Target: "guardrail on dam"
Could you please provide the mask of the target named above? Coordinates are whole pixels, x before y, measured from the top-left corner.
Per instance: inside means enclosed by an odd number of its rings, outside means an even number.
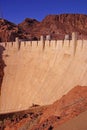
[[[9,112],[23,110],[27,109],[34,104],[43,105],[50,104],[57,100],[62,96],[68,92],[69,90],[77,85],[87,85],[87,40],[77,40],[76,36],[73,32],[73,36],[72,40],[60,40],[54,41],[56,40],[47,41],[49,40],[43,41],[27,41],[17,42],[0,43],[4,48],[5,46],[5,50],[3,54],[3,59],[6,65],[6,66],[4,70],[4,76],[2,85],[1,90],[1,108],[0,113]]]

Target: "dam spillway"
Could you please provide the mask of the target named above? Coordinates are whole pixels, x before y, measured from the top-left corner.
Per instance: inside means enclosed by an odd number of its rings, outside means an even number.
[[[27,41],[23,41],[19,44],[20,43],[14,42],[0,43],[5,49],[4,53],[3,54],[3,59],[6,65],[5,69],[4,70],[4,76],[2,85],[1,90],[1,95],[0,112],[2,113],[7,112],[18,111],[27,109],[34,104],[43,105],[47,105],[52,103],[57,100],[65,94],[70,90],[77,85],[86,86],[87,86],[87,40],[76,40],[76,41],[72,39],[73,40],[60,40],[54,41],[56,40],[46,41]]]

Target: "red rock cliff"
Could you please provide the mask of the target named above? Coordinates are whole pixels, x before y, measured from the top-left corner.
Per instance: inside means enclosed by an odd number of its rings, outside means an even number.
[[[62,14],[58,15],[49,15],[47,16],[40,22],[34,19],[27,18],[21,23],[17,25],[6,20],[4,20],[0,19],[0,41],[14,41],[15,37],[19,37],[20,39],[27,40],[35,40],[39,39],[41,35],[46,35],[50,34],[53,40],[54,39],[64,39],[64,35],[66,34],[70,34],[70,36],[73,31],[79,32],[78,33],[78,38],[80,39],[85,38],[83,39],[87,39],[87,15],[79,14]]]

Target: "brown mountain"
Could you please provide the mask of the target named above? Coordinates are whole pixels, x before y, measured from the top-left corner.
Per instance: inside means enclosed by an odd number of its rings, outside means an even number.
[[[6,41],[14,41],[16,36],[17,37],[24,39],[25,37],[25,35],[22,29],[17,26],[17,25],[13,23],[8,21],[9,20],[0,19],[0,41],[3,41],[1,42]]]
[[[39,39],[41,35],[46,35],[50,34],[53,40],[54,39],[64,39],[64,35],[66,34],[70,34],[70,36],[73,31],[79,32],[78,33],[78,38],[80,39],[82,38],[87,39],[87,15],[79,14],[62,14],[58,15],[49,15],[47,16],[40,22],[34,19],[27,18],[21,23],[17,25],[10,22],[9,21],[0,19],[0,41],[14,41],[15,37],[18,37],[25,40],[35,40]]]
[[[33,40],[37,40],[38,36],[41,36],[37,34],[40,32],[37,33],[35,30],[36,28],[36,31],[40,22],[35,19],[26,18],[23,22],[18,25],[18,27],[22,29],[26,34],[26,37]],[[38,29],[38,31],[39,31],[39,30]]]
[[[21,24],[20,22],[19,27],[23,26],[21,27],[24,28],[27,32],[28,33],[33,37],[37,37],[38,38],[42,35],[46,35],[50,34],[52,37],[52,39],[56,39],[60,38],[58,39],[64,38],[65,33],[66,34],[70,34],[74,31],[79,32],[78,34],[80,39],[83,35],[83,38],[86,38],[87,30],[86,32],[87,28],[87,15],[79,14],[63,14],[59,15],[49,15],[44,18],[41,22],[39,22],[35,20],[29,20],[32,21],[32,24],[26,24],[30,22],[25,20],[27,19],[25,19]]]

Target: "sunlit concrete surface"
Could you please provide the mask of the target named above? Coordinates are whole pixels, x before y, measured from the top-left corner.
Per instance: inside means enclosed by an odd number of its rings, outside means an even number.
[[[17,42],[4,44],[6,43],[1,43],[1,45],[5,47],[5,50],[3,56],[6,66],[4,72],[5,73],[2,85],[1,92],[1,112],[8,112],[22,110],[27,109],[34,104],[44,105],[53,103],[55,101],[68,92],[69,90],[77,85],[87,85],[87,41],[85,40],[76,40],[78,41],[72,40],[67,40],[61,41],[63,40],[59,40],[57,41],[41,41],[23,42],[19,45]]]

